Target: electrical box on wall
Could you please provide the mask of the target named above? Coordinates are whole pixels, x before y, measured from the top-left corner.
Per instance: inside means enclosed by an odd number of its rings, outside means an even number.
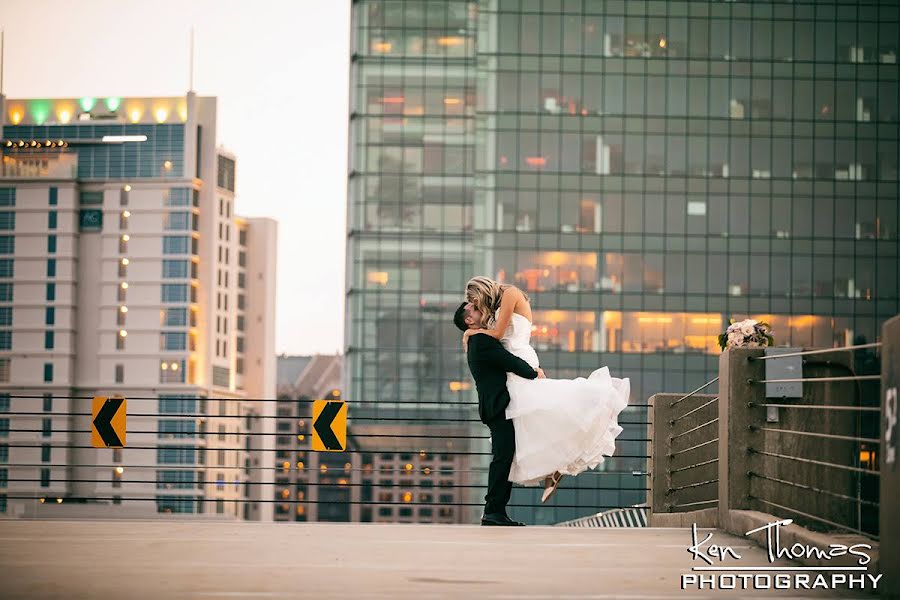
[[[785,358],[773,358],[765,361],[766,370],[765,375],[765,380],[802,379],[802,356],[793,356]],[[766,398],[802,398],[803,394],[802,382],[798,381],[782,382],[766,383]],[[773,356],[801,352],[803,348],[765,348],[766,356]]]

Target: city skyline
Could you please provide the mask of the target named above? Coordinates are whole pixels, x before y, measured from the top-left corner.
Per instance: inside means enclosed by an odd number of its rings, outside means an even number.
[[[627,8],[620,4],[557,3],[557,14],[504,2],[450,2],[434,5],[370,1],[355,3],[348,132],[350,141],[347,298],[347,397],[362,404],[356,414],[364,418],[458,418],[473,393],[455,332],[446,317],[470,275],[480,272],[518,285],[534,297],[533,343],[555,377],[573,378],[603,364],[632,379],[636,403],[661,389],[691,389],[709,378],[717,352],[715,337],[729,316],[763,315],[774,323],[779,342],[816,347],[873,338],[880,321],[896,309],[896,205],[896,132],[880,125],[896,123],[896,41],[887,30],[861,11],[858,30],[835,25],[840,12],[799,7],[766,12],[697,1],[689,12],[659,16],[659,7]],[[639,426],[614,462],[615,475],[642,470],[641,438]],[[314,209],[303,206],[319,230],[333,232]],[[594,502],[630,503],[616,493],[595,495]],[[258,155],[294,155],[268,144]],[[711,24],[728,25],[725,37],[710,32]],[[782,43],[786,31],[795,31],[797,42]],[[544,511],[544,519],[562,519],[563,513]],[[644,411],[636,411],[634,425],[644,425]],[[278,140],[290,142],[277,120]],[[754,26],[752,35],[739,28],[744,21]],[[293,301],[291,315],[306,311]],[[285,278],[304,286],[305,276]],[[708,269],[689,269],[699,259]]]
[[[0,26],[5,36],[4,92],[8,98],[46,98],[126,96],[183,96],[190,86],[190,27],[195,26],[194,90],[199,94],[219,97],[218,127],[222,144],[239,158],[236,180],[237,212],[247,216],[273,216],[280,224],[278,255],[302,258],[279,264],[276,316],[276,352],[294,354],[343,352],[344,227],[346,207],[346,118],[349,48],[349,6],[338,2],[268,2],[254,9],[204,0],[184,4],[168,0],[151,5],[140,2],[96,0],[89,11],[74,12],[55,9],[51,1],[6,1]],[[41,23],[41,34],[55,43],[36,47],[28,43],[36,21]],[[273,113],[290,117],[279,120],[278,134],[259,139]],[[61,47],[78,48],[78,60],[60,60]],[[133,22],[154,35],[134,35]],[[318,82],[316,93],[309,93],[308,81]],[[233,44],[234,39],[251,40],[248,44]]]
[[[0,0],[0,594],[3,598],[282,597],[676,598],[679,593],[841,597],[900,597],[900,426],[900,0],[157,0]]]
[[[607,366],[613,376],[630,378],[632,395],[615,455],[597,471],[568,483],[554,502],[518,514],[527,522],[550,523],[581,516],[591,507],[628,506],[643,501],[646,454],[647,397],[666,390],[692,390],[714,378],[720,350],[715,340],[730,318],[754,317],[772,323],[778,345],[828,347],[875,339],[882,322],[897,311],[897,8],[708,2],[457,1],[440,3],[363,0],[355,2],[350,127],[346,395],[380,418],[430,419],[474,399],[457,332],[448,319],[468,278],[480,273],[528,292],[534,312],[531,341],[549,378],[572,379]],[[515,487],[511,503],[526,506],[531,491]]]

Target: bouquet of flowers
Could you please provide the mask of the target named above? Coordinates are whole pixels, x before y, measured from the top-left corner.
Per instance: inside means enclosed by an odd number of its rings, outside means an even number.
[[[737,322],[730,318],[728,327],[726,331],[718,336],[718,342],[723,351],[727,347],[740,347],[757,348],[770,346],[774,346],[774,338],[771,334],[770,324],[750,319]]]

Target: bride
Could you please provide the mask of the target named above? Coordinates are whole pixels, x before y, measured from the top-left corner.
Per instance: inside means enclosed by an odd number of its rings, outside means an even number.
[[[608,366],[592,372],[587,379],[580,377],[573,380],[549,379],[528,380],[511,373],[507,373],[507,387],[511,399],[505,414],[514,424],[516,449],[508,480],[524,485],[544,484],[543,503],[552,496],[564,475],[575,475],[597,466],[615,451],[615,439],[624,429],[617,423],[618,414],[627,406],[630,390],[630,379],[611,378]],[[462,343],[466,349],[470,335],[489,335],[500,340],[505,349],[537,368],[540,360],[530,343],[532,324],[532,311],[527,295],[512,285],[500,283],[486,277],[479,276],[471,279],[466,285],[466,299],[484,315],[481,329],[471,329],[465,332]]]

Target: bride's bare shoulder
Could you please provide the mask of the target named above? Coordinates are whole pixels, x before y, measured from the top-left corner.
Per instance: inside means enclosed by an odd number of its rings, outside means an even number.
[[[525,298],[525,295],[521,289],[511,284],[505,292],[510,294],[510,296],[518,300],[519,299]]]
[[[511,300],[514,299],[513,306],[513,310],[514,314],[518,314],[524,317],[530,321],[533,317],[530,303],[528,298],[522,290],[514,286],[511,286],[507,291],[511,292]]]

